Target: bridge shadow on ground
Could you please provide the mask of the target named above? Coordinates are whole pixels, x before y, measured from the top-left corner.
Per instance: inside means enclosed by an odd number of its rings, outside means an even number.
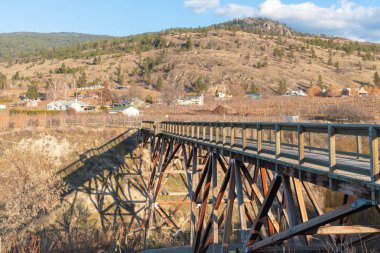
[[[145,153],[138,148],[142,140],[136,131],[132,130],[128,130],[100,147],[91,149],[80,155],[78,160],[58,172],[58,173],[68,185],[68,189],[63,195],[63,199],[69,206],[61,225],[65,231],[70,234],[74,222],[78,222],[78,217],[75,217],[76,209],[86,209],[87,218],[91,216],[96,220],[94,226],[102,232],[108,238],[112,237],[112,241],[124,244],[128,234],[135,229],[141,227],[143,221],[142,216],[145,205],[147,186],[142,167],[149,168],[149,153]],[[94,241],[101,241],[98,236]]]

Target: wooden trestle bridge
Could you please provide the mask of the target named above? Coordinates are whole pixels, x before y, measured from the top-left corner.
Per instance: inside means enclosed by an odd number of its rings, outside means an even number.
[[[295,123],[188,122],[144,122],[140,131],[146,145],[150,144],[151,158],[151,174],[148,186],[148,195],[144,219],[145,240],[149,240],[150,228],[166,224],[186,244],[190,244],[194,253],[207,252],[228,252],[229,246],[236,245],[244,252],[325,252],[332,245],[342,245],[346,243],[352,246],[378,238],[380,234],[379,208],[380,200],[379,151],[378,141],[380,134],[380,125]],[[167,179],[169,174],[177,176],[177,181],[182,181],[186,190],[182,192],[170,192]],[[366,225],[355,224],[357,213],[369,215]],[[176,214],[181,211],[187,213],[187,218],[181,223],[176,221]],[[324,199],[327,195],[331,197],[330,206],[324,205]],[[163,199],[170,195],[177,200]],[[186,225],[190,234],[185,232]],[[155,216],[160,216],[159,223]]]

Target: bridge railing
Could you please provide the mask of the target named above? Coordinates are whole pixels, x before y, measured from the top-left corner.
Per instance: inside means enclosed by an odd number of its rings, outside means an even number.
[[[289,160],[301,166],[308,167],[304,164],[312,164],[322,166],[328,169],[329,176],[340,176],[334,172],[338,170],[360,176],[372,186],[379,180],[379,150],[378,143],[380,131],[380,125],[346,124],[289,123],[272,123],[260,122],[256,123],[246,122],[166,122],[143,122],[143,127],[156,132],[160,132],[189,140],[225,148],[237,150],[248,154],[253,153],[259,156],[265,156],[275,160]],[[337,149],[337,137],[352,138],[356,139],[356,152],[340,150]],[[363,145],[369,150],[363,151]],[[319,147],[316,142],[322,143]]]

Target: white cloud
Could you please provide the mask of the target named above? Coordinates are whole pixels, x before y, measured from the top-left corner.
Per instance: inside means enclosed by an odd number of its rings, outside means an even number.
[[[259,7],[258,12],[258,16],[268,17],[277,20],[282,21],[296,28],[309,32],[331,34],[351,38],[357,38],[357,40],[376,40],[380,39],[380,12],[380,7],[365,7],[346,0],[339,1],[338,4],[327,7],[321,7],[311,2],[306,2],[298,4],[285,4],[280,0],[265,0]]]
[[[220,0],[185,0],[185,6],[192,8],[197,12],[203,12],[209,9],[214,9],[217,15],[232,18],[241,18],[250,16],[255,17],[266,17],[283,22],[300,31],[312,33],[321,33],[340,36],[348,38],[354,38],[358,40],[380,41],[380,6],[376,7],[372,6],[365,6],[357,4],[348,0],[339,0],[336,4],[326,7],[319,6],[317,1],[307,1],[296,4],[289,4],[283,3],[283,0],[264,0],[258,7],[229,3],[220,7]]]
[[[201,13],[207,11],[207,10],[217,8],[220,4],[220,0],[185,0],[184,3],[185,7],[193,9],[196,13]]]
[[[228,4],[225,6],[221,7],[216,10],[216,13],[221,16],[226,16],[230,18],[238,18],[255,16],[256,12],[256,9],[252,7],[235,4]]]

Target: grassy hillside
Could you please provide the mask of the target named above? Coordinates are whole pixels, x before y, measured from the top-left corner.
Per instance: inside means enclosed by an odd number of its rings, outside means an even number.
[[[102,36],[86,34],[72,33],[36,33],[18,32],[16,33],[0,33],[0,60],[19,57],[23,57],[25,55],[29,55],[37,50],[61,47],[71,45],[98,40],[107,36]]]
[[[39,50],[23,58],[18,58],[18,63],[0,63],[0,70],[7,78],[6,89],[24,89],[33,82],[41,88],[49,87],[48,82],[54,81],[82,86],[98,83],[105,83],[112,87],[119,85],[130,86],[129,92],[144,99],[148,92],[157,95],[164,93],[169,89],[179,95],[186,92],[198,92],[205,91],[213,94],[217,91],[225,91],[235,96],[242,95],[248,91],[255,91],[270,95],[278,94],[280,82],[288,88],[304,87],[309,89],[312,95],[318,94],[322,88],[326,88],[333,94],[340,95],[340,88],[346,86],[354,88],[364,86],[373,94],[377,94],[378,90],[374,84],[374,74],[380,67],[380,44],[360,43],[338,38],[329,38],[300,34],[283,24],[265,19],[243,19],[203,28],[170,29],[159,33],[151,33],[119,38],[111,38],[54,49]]]

